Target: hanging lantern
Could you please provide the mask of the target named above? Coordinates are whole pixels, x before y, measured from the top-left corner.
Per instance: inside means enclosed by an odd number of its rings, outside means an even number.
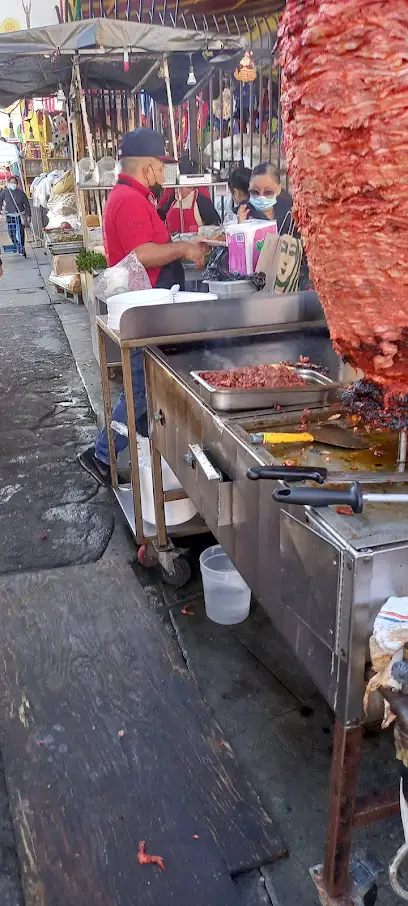
[[[29,128],[28,139],[29,141],[33,141],[34,139],[34,134],[32,126],[31,121],[29,121]]]
[[[8,136],[10,140],[15,140],[16,138],[14,131],[13,123],[10,117],[9,119],[9,136]]]
[[[234,75],[237,80],[245,83],[254,81],[256,78],[256,71],[253,59],[253,53],[250,51],[246,51],[239,64],[238,68],[234,71]]]

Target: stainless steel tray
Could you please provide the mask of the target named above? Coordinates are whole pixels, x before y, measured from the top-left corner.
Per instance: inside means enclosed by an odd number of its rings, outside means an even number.
[[[53,255],[78,254],[84,247],[83,242],[69,242],[55,243],[51,242],[49,245],[49,250]]]
[[[200,376],[199,372],[191,371],[190,375],[198,386],[199,396],[212,408],[219,411],[242,411],[255,409],[272,408],[276,404],[283,407],[296,405],[300,408],[309,407],[315,408],[325,406],[334,397],[339,385],[328,377],[313,370],[305,368],[295,368],[296,372],[307,381],[309,386],[294,389],[264,388],[237,389],[233,388],[218,388],[210,385]]]

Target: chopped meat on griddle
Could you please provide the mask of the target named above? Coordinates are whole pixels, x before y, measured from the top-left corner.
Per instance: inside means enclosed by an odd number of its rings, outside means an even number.
[[[257,388],[274,389],[285,389],[306,386],[306,382],[294,369],[284,365],[260,365],[245,367],[228,371],[203,371],[199,373],[201,378],[213,387],[243,389]]]
[[[401,427],[408,425],[408,179],[408,0],[384,4],[383,0],[287,0],[279,31],[280,59],[282,67],[282,112],[286,157],[294,192],[294,216],[301,231],[313,280],[324,308],[334,346],[341,357],[365,374],[365,402],[374,389],[369,420],[375,416],[385,428],[393,421]],[[353,405],[356,412],[364,408],[363,395],[359,391]]]

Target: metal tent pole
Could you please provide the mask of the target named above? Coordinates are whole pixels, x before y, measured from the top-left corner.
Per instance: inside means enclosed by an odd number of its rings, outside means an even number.
[[[172,97],[168,64],[168,60],[165,55],[163,58],[163,76],[165,81],[169,111],[170,128],[173,148],[173,155],[176,161],[178,160],[176,131],[175,126],[174,110]]]

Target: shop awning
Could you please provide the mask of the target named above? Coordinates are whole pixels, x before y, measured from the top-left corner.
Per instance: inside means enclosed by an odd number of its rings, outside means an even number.
[[[189,66],[192,59],[198,87],[208,77],[215,66],[233,62],[245,45],[244,38],[232,35],[107,19],[90,20],[0,34],[0,106],[5,107],[22,98],[50,96],[57,91],[59,85],[68,86],[71,78],[72,60],[78,58],[84,88],[104,88],[128,90],[134,87],[151,68],[154,60],[165,54],[168,58],[174,104],[178,104],[191,93],[191,87],[187,85]],[[147,92],[160,103],[167,102],[163,82],[156,69],[149,77],[144,86]],[[123,56],[125,50],[129,52],[129,70],[125,71]]]
[[[16,144],[11,143],[6,141],[0,140],[0,166],[2,166],[14,163],[18,163],[19,157],[18,150]]]

